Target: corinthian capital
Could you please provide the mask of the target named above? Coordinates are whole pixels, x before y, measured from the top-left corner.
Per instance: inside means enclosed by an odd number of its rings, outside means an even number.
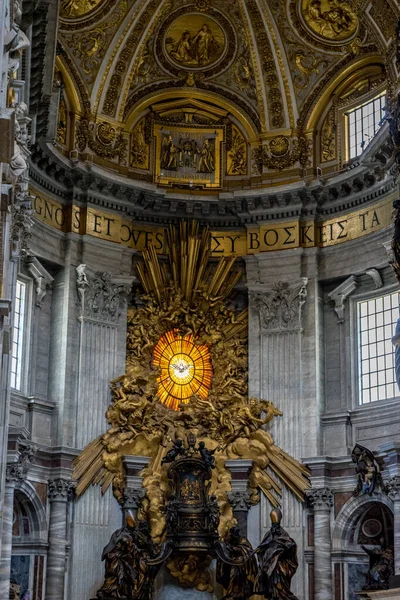
[[[383,488],[386,493],[391,499],[396,500],[400,500],[400,476],[395,476],[385,481],[383,485]]]
[[[307,494],[307,498],[310,505],[314,510],[325,510],[329,511],[333,505],[333,501],[334,497],[332,491],[328,488],[322,488],[318,489],[314,489],[310,490]]]
[[[239,491],[235,490],[235,491],[228,492],[228,499],[233,511],[247,511],[251,508],[250,493],[247,491]]]
[[[307,297],[307,278],[302,278],[296,282],[291,283],[283,282],[276,282],[271,290],[254,290],[249,293],[250,305],[259,312],[261,328],[266,331],[292,331],[301,329],[301,323],[302,309]]]
[[[113,278],[110,272],[97,272],[93,275],[89,274],[86,265],[82,264],[77,267],[77,290],[80,303],[81,313],[82,317],[98,321],[117,323],[120,313],[120,309],[127,297],[131,288],[133,278]]]
[[[48,494],[50,502],[55,501],[62,501],[66,502],[72,499],[73,491],[75,488],[75,482],[61,478],[57,478],[55,479],[50,479],[48,482]]]

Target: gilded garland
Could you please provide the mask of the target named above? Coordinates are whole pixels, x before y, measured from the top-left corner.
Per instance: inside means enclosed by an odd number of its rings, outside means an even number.
[[[146,496],[142,504],[141,516],[150,522],[153,540],[162,541],[165,531],[165,502],[170,492],[163,458],[175,439],[184,438],[191,432],[215,454],[215,466],[210,493],[216,496],[221,512],[219,533],[223,537],[234,522],[227,495],[231,488],[231,475],[225,464],[227,459],[252,459],[253,465],[249,479],[249,490],[253,504],[259,502],[261,490],[273,506],[278,506],[284,483],[301,501],[308,486],[308,470],[276,445],[266,426],[274,417],[282,414],[271,402],[248,398],[247,310],[237,312],[228,306],[227,299],[240,278],[241,273],[232,270],[236,256],[224,257],[214,266],[210,265],[210,233],[205,229],[200,235],[196,224],[182,223],[180,229],[171,228],[168,233],[168,259],[166,263],[151,247],[143,252],[143,262],[137,270],[145,292],[136,306],[129,310],[128,321],[126,373],[111,383],[112,401],[106,415],[111,428],[85,448],[75,462],[74,478],[78,481],[76,492],[79,497],[91,484],[100,484],[103,494],[112,483],[116,499],[123,500],[124,488],[123,457],[127,455],[151,456],[152,461],[142,474]]]

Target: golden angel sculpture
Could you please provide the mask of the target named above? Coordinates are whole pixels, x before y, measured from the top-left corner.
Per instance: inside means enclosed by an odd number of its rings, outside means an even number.
[[[142,472],[146,494],[139,516],[149,521],[154,542],[162,541],[165,531],[165,515],[163,511],[169,491],[167,468],[163,459],[175,440],[185,439],[190,431],[212,452],[214,467],[210,493],[216,497],[220,510],[219,534],[223,537],[235,523],[227,495],[231,488],[231,475],[225,464],[228,459],[251,459],[254,463],[248,480],[251,500],[255,505],[263,492],[273,507],[279,506],[283,483],[302,501],[309,486],[308,469],[277,446],[267,428],[269,421],[283,414],[270,402],[248,397],[247,310],[239,312],[229,307],[228,298],[241,277],[241,272],[232,270],[236,256],[224,257],[215,265],[210,264],[210,233],[205,229],[200,235],[197,224],[182,223],[179,229],[171,228],[167,235],[168,262],[159,258],[153,248],[143,251],[143,263],[138,265],[138,274],[145,292],[137,306],[130,309],[128,315],[127,352],[126,373],[111,382],[112,400],[106,415],[110,426],[107,432],[91,442],[75,461],[74,478],[78,481],[76,492],[79,497],[92,484],[100,484],[103,494],[112,483],[115,498],[122,499],[125,484],[123,457],[127,455],[142,455],[151,457],[150,465]]]

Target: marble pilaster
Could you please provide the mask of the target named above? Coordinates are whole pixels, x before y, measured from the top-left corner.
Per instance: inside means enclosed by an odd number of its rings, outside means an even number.
[[[332,600],[332,575],[331,552],[331,530],[330,526],[331,514],[331,509],[333,505],[333,494],[328,488],[312,489],[308,495],[308,500],[314,511],[314,580],[315,600]]]
[[[315,428],[310,425],[315,408],[308,405],[315,400],[315,388],[305,389],[314,376],[310,371],[311,356],[315,349],[309,347],[308,341],[311,337],[308,331],[305,345],[304,316],[312,328],[316,326],[315,312],[312,319],[308,316],[312,311],[315,286],[312,286],[311,303],[309,310],[309,287],[308,278],[296,275],[302,273],[301,256],[297,253],[290,254],[290,263],[285,274],[289,280],[283,281],[277,278],[282,272],[281,257],[268,255],[268,262],[262,257],[256,257],[258,272],[253,274],[248,284],[249,292],[249,395],[270,400],[282,411],[284,417],[274,419],[269,428],[277,445],[296,458],[300,459],[308,455],[314,449],[316,436]],[[301,502],[283,485],[282,505],[283,509],[283,526],[298,544],[299,568],[293,580],[293,591],[296,596],[303,597],[305,588],[304,567],[304,545],[303,510]],[[268,502],[262,497],[260,518],[261,526],[259,542],[270,526],[269,521],[262,516],[270,513],[271,508]]]
[[[76,425],[76,446],[81,449],[98,436],[104,433],[108,427],[105,414],[110,401],[109,382],[117,376],[123,374],[125,367],[125,354],[121,352],[121,348],[125,348],[127,296],[134,278],[113,276],[107,272],[101,272],[90,269],[83,263],[76,268],[76,277],[75,281],[78,303],[78,320],[79,334],[77,342],[79,359],[77,372]],[[100,561],[102,548],[107,544],[113,531],[121,526],[121,510],[113,496],[110,487],[103,496],[98,486],[90,486],[83,495],[74,502],[73,533],[71,552],[71,570],[69,595],[76,600],[85,600],[93,595],[100,586],[104,575],[104,566]]]
[[[65,576],[66,560],[68,503],[71,498],[74,485],[71,481],[60,478],[49,480],[48,485],[48,493],[50,504],[49,534],[48,541],[49,545],[48,550],[46,584],[46,600],[64,600]]]

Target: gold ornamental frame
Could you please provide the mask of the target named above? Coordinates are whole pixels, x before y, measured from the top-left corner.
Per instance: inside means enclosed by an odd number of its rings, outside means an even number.
[[[221,177],[221,154],[222,144],[224,140],[224,126],[209,127],[195,126],[189,127],[182,125],[168,125],[154,124],[155,150],[155,183],[162,185],[169,186],[182,185],[195,188],[220,188],[222,184]],[[192,169],[186,169],[182,166],[176,167],[176,174],[171,170],[163,168],[161,158],[163,147],[163,143],[169,135],[175,140],[179,138],[190,140],[197,140],[200,149],[201,142],[206,139],[212,140],[213,152],[215,164],[213,173],[201,173]]]

